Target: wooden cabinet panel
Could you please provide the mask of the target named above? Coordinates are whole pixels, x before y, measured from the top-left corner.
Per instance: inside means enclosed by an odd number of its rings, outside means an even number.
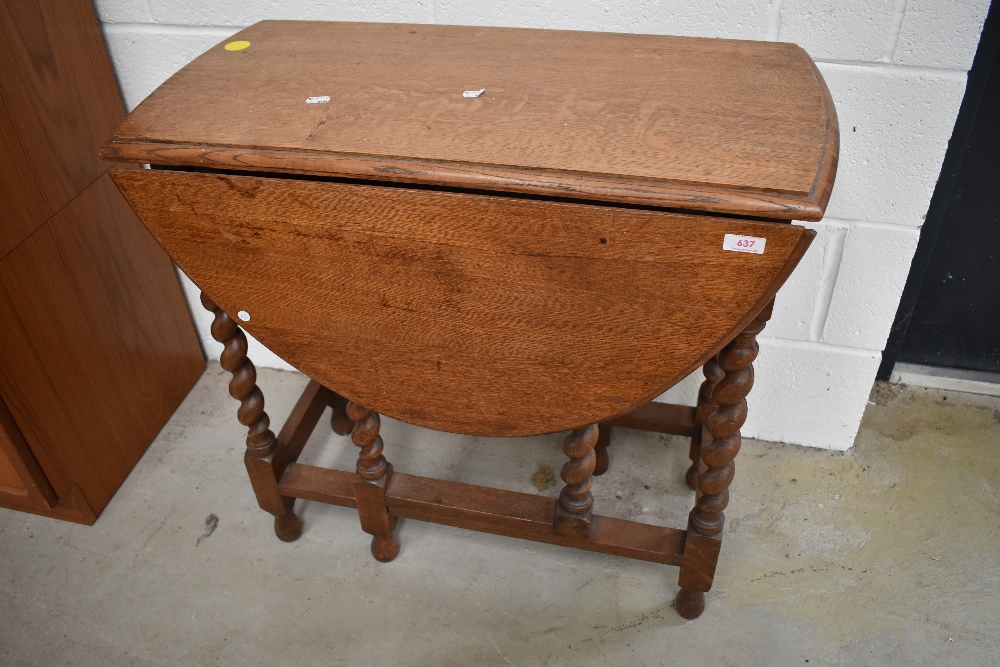
[[[0,304],[0,320],[18,324],[0,331],[0,389],[18,422],[36,425],[35,435],[41,466],[57,480],[62,492],[68,491],[67,474],[72,474],[90,506],[99,513],[204,368],[191,323],[175,316],[186,311],[171,264],[134,215],[105,174],[10,254],[0,266],[0,283],[7,297]],[[73,448],[59,445],[73,441]]]
[[[120,194],[108,174],[104,174],[51,221],[52,231],[68,274],[76,287],[74,295],[84,313],[100,313],[101,317],[88,316],[85,324],[100,350],[108,376],[108,386],[113,386],[127,414],[127,421],[137,441],[150,442],[205,367],[196,335],[187,313],[187,305],[179,289],[172,263]]]
[[[12,190],[0,201],[6,210],[13,196],[22,215],[18,222],[6,221],[0,225],[0,258],[107,169],[97,157],[97,149],[124,118],[124,110],[90,2],[55,0],[0,0],[0,96],[4,106],[0,110],[3,156],[7,165],[0,170],[0,185],[29,186],[29,191]],[[19,177],[12,170],[24,172]]]
[[[12,300],[0,281],[0,319],[4,324],[0,329],[0,354],[6,351],[0,359],[0,394],[11,412],[24,439],[31,443],[32,453],[43,469],[47,471],[47,477],[57,496],[62,497],[68,493],[72,485],[57,463],[59,459],[57,448],[51,451],[48,443],[58,443],[60,434],[73,433],[73,428],[64,409],[51,410],[42,420],[33,410],[19,411],[19,406],[32,406],[35,396],[46,397],[56,396],[55,379],[38,370],[44,367],[40,356],[34,345],[32,333],[22,323]]]
[[[204,369],[204,360],[172,264],[120,197],[97,151],[125,114],[90,0],[0,0],[0,205],[0,409],[0,506],[91,524]]]
[[[0,95],[0,222],[0,260],[26,238],[51,215],[36,176],[31,170],[24,167],[28,162],[28,157],[1,92]]]

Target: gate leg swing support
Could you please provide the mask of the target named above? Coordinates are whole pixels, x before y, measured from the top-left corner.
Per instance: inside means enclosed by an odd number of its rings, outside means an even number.
[[[379,414],[311,380],[277,437],[271,432],[254,366],[246,356],[247,340],[237,323],[203,294],[202,304],[215,315],[212,336],[224,345],[221,363],[233,375],[229,393],[240,401],[239,421],[248,427],[246,464],[260,507],[273,515],[276,535],[289,542],[301,536],[302,523],[292,510],[297,497],[357,509],[363,531],[372,535],[371,552],[378,561],[389,562],[397,556],[401,547],[393,533],[398,519],[403,517],[681,567],[674,607],[683,618],[695,619],[704,611],[705,593],[711,588],[720,550],[729,488],[735,473],[734,459],[740,448],[740,430],[747,416],[746,397],[753,383],[753,362],[758,352],[756,337],[770,316],[773,301],[767,304],[745,329],[704,365],[704,378],[696,407],[650,403],[619,417],[573,430],[565,438],[564,451],[568,458],[560,473],[564,484],[558,499],[395,472],[384,456]],[[592,479],[608,470],[608,449],[615,426],[690,436],[691,465],[685,477],[697,496],[686,530],[633,522],[593,513]],[[359,452],[355,473],[297,463],[301,450],[327,407],[332,408],[331,427],[339,435],[350,435]]]

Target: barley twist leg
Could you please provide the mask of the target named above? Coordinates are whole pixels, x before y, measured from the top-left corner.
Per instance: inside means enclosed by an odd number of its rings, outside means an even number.
[[[362,529],[372,535],[371,552],[376,559],[382,562],[394,560],[401,546],[393,533],[396,523],[396,517],[390,515],[385,500],[386,489],[392,477],[392,467],[383,455],[383,442],[380,434],[380,419],[379,414],[352,401],[346,405],[346,414],[355,424],[351,434],[353,443],[360,448],[356,471],[357,475],[354,487]]]
[[[561,477],[565,484],[559,496],[553,528],[555,534],[571,537],[587,537],[589,533],[593,498],[591,494],[592,477],[597,459],[593,450],[598,439],[599,429],[595,423],[585,427],[573,430],[564,440],[564,452],[571,459],[562,466]]]
[[[688,485],[693,491],[697,488],[697,480],[701,464],[701,454],[704,426],[709,416],[717,410],[718,406],[712,397],[715,385],[724,377],[724,373],[718,363],[718,355],[709,360],[703,367],[704,380],[700,387],[695,415],[695,425],[696,433],[691,439],[690,444],[689,457],[692,463],[688,469],[685,478]]]
[[[233,319],[213,302],[203,291],[200,298],[203,306],[214,314],[211,330],[213,338],[224,346],[220,361],[222,367],[233,375],[229,384],[229,394],[240,402],[237,418],[248,430],[244,460],[260,507],[274,516],[274,531],[282,541],[295,541],[302,533],[302,522],[293,512],[294,499],[281,496],[277,488],[277,481],[272,463],[278,442],[270,427],[269,417],[264,409],[264,397],[256,382],[256,368],[247,356],[248,345],[246,336]]]
[[[729,499],[728,489],[735,475],[735,458],[741,446],[740,430],[747,417],[746,397],[753,385],[754,375],[752,363],[758,355],[757,336],[763,329],[772,312],[773,300],[759,313],[755,319],[721,351],[716,360],[722,375],[712,387],[711,401],[716,407],[706,419],[700,444],[700,466],[696,478],[697,493],[695,506],[690,515],[679,579],[680,588],[675,601],[675,608],[681,616],[690,619],[697,618],[704,610],[704,593],[711,588],[720,549],[725,510]]]

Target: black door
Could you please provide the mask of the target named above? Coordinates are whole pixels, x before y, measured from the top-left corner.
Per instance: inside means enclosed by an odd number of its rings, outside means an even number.
[[[998,42],[1000,18],[995,4],[987,17],[956,126],[930,208],[879,373],[880,379],[886,379],[896,361],[935,366],[1000,373],[1000,70]]]

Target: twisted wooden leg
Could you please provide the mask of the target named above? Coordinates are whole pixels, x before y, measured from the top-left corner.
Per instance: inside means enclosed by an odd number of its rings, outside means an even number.
[[[715,385],[725,376],[718,363],[718,355],[709,360],[703,367],[703,373],[706,379],[700,387],[695,416],[695,427],[697,431],[690,441],[689,459],[693,462],[687,471],[685,478],[688,485],[692,490],[696,489],[698,476],[701,464],[701,453],[704,425],[710,415],[719,409],[712,396]]]
[[[382,454],[383,442],[379,434],[380,420],[378,413],[350,401],[346,407],[346,414],[355,423],[352,433],[352,442],[361,449],[357,463],[357,478],[354,485],[355,493],[362,529],[372,535],[371,552],[376,559],[382,562],[388,562],[394,559],[399,552],[400,546],[393,534],[397,518],[390,515],[385,500],[385,490],[392,477],[392,467]]]
[[[675,601],[675,608],[681,616],[691,619],[698,617],[704,609],[704,593],[711,588],[719,553],[724,522],[724,510],[728,503],[728,489],[735,475],[735,458],[741,446],[740,429],[747,418],[746,397],[752,387],[754,378],[752,364],[758,353],[756,338],[771,315],[773,300],[718,356],[718,365],[723,374],[713,387],[711,400],[718,407],[707,417],[700,448],[701,469],[696,478],[697,491],[696,504],[690,515],[679,579],[680,590]]]
[[[592,485],[592,474],[597,460],[593,450],[598,439],[599,429],[595,423],[582,428],[574,430],[564,440],[564,452],[571,459],[562,466],[561,477],[566,485],[562,490],[556,508],[553,530],[555,534],[567,537],[579,537],[584,538],[589,537],[591,513],[593,498],[590,492]]]
[[[338,394],[333,393],[330,403],[332,409],[331,424],[332,430],[339,435],[347,435],[351,433],[354,427],[354,421],[348,416],[346,411],[348,400]]]
[[[605,473],[609,467],[609,458],[608,449],[613,431],[613,427],[608,424],[598,424],[598,436],[594,451],[596,458],[595,468],[593,474],[595,476],[599,476]]]
[[[246,443],[247,449],[244,460],[260,507],[274,516],[274,531],[282,541],[295,541],[302,533],[302,522],[293,512],[294,499],[280,496],[273,461],[278,442],[270,427],[269,417],[264,410],[264,397],[256,382],[256,371],[254,365],[247,357],[247,338],[238,325],[202,291],[201,298],[202,305],[216,316],[210,328],[213,338],[224,345],[220,361],[222,367],[233,375],[228,388],[231,396],[239,400],[238,418],[241,424],[248,427]]]

